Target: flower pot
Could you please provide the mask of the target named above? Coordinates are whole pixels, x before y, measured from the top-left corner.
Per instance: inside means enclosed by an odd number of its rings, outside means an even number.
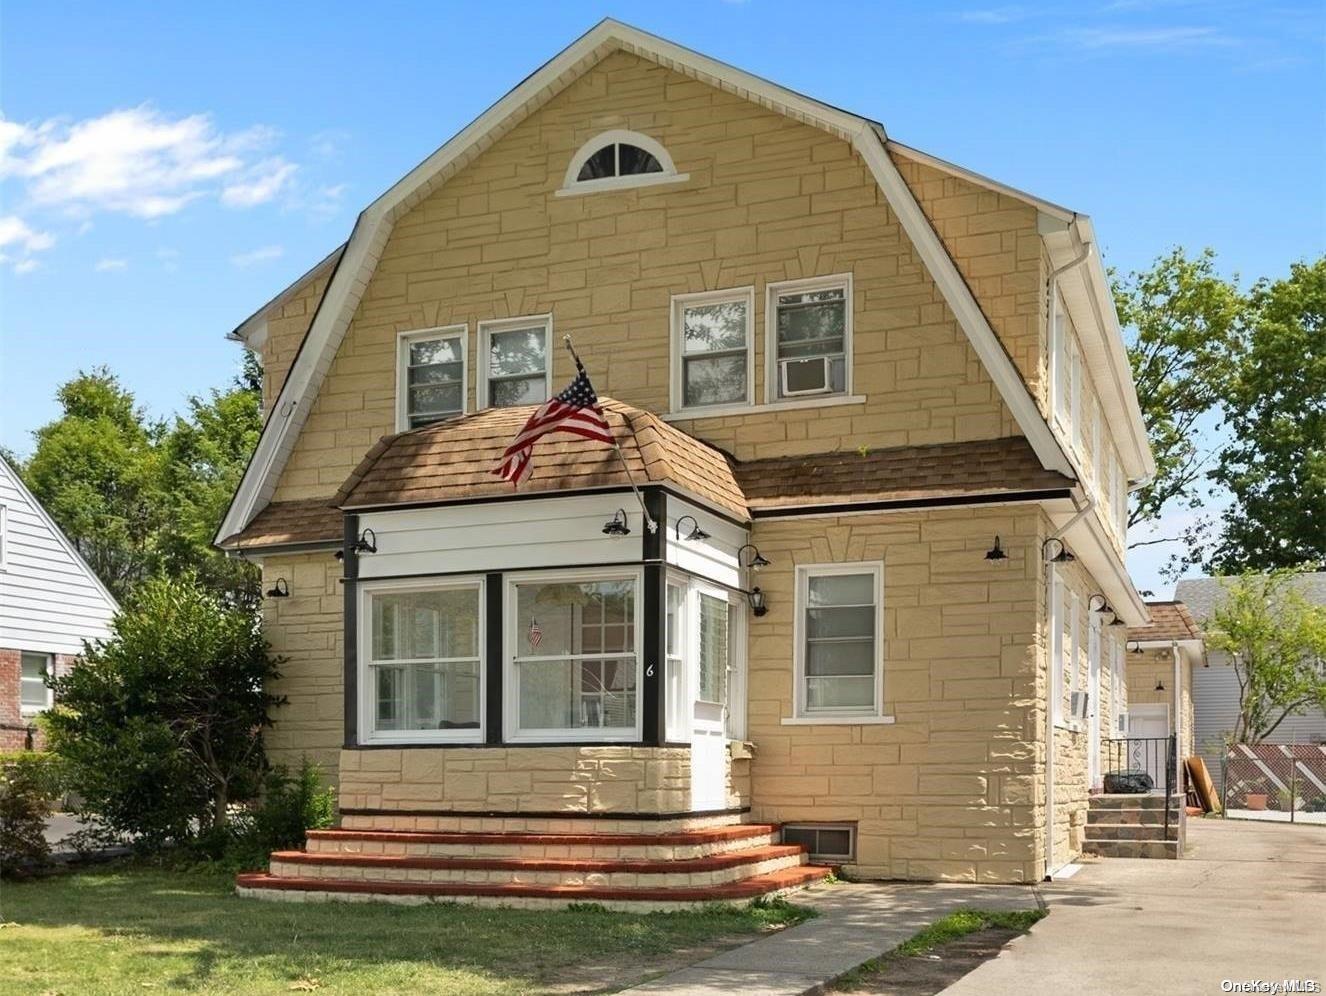
[[[1263,793],[1248,793],[1245,797],[1248,810],[1262,811],[1267,809],[1268,794]]]

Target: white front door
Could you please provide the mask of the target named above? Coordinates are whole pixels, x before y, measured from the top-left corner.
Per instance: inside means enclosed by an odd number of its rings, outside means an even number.
[[[1166,769],[1166,748],[1162,741],[1169,736],[1169,723],[1168,706],[1161,704],[1143,704],[1131,706],[1128,716],[1128,740],[1133,741],[1148,741],[1144,743],[1131,743],[1127,744],[1129,753],[1127,767],[1132,770],[1145,770],[1150,776],[1157,791],[1164,792]]]
[[[730,682],[731,614],[727,591],[696,583],[691,589],[690,628],[692,690],[692,810],[726,809],[727,751],[727,705]]]

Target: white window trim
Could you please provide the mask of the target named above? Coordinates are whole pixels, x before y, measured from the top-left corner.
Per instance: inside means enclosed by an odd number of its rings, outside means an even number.
[[[673,295],[671,299],[670,364],[670,405],[672,414],[694,416],[701,416],[718,410],[744,412],[753,408],[755,371],[754,350],[755,293],[753,285],[737,288]],[[685,406],[683,318],[686,308],[730,302],[740,302],[746,305],[746,386],[745,399],[740,402],[727,402],[711,405]]]
[[[708,418],[751,413],[865,404],[868,400],[868,396],[860,395],[847,396],[834,394],[804,398],[787,399],[752,405],[727,405],[688,409],[682,412],[671,412],[662,416],[663,420],[670,422],[691,421]]]
[[[361,583],[358,595],[358,647],[357,682],[359,729],[359,743],[388,744],[454,743],[483,744],[485,737],[487,686],[486,675],[486,607],[485,578],[482,574],[465,576],[429,577],[406,580],[388,580]],[[371,599],[373,595],[453,589],[477,589],[478,615],[477,647],[479,662],[479,698],[478,707],[479,727],[471,729],[406,730],[376,731],[374,727],[376,698],[375,685],[370,682],[372,646],[372,626]]]
[[[1048,689],[1053,724],[1058,726],[1063,724],[1063,678],[1065,637],[1064,632],[1064,584],[1051,565],[1051,579],[1047,586],[1049,639],[1047,649],[1047,656],[1049,675]]]
[[[798,401],[831,399],[847,401],[853,397],[853,349],[854,303],[853,273],[848,272],[837,274],[770,283],[765,287],[765,392],[766,408]],[[780,398],[778,393],[779,373],[777,358],[776,299],[779,294],[798,293],[842,287],[845,301],[844,332],[844,389],[840,392],[828,392],[813,399]]]
[[[54,676],[55,658],[53,654],[37,651],[20,651],[19,687],[20,716],[27,717],[35,716],[52,708],[54,701],[54,690],[48,685],[44,685],[45,701],[42,706],[34,706],[22,703],[22,655],[44,657],[43,677]]]
[[[505,577],[503,636],[504,743],[602,742],[607,743],[638,743],[643,736],[643,697],[644,679],[643,622],[644,579],[642,569],[610,570],[589,568],[558,571],[508,572]],[[515,663],[517,642],[518,600],[517,586],[544,583],[632,580],[636,587],[634,619],[636,668],[636,719],[634,728],[587,728],[522,730],[519,725],[519,673]]]
[[[794,663],[793,716],[782,719],[783,725],[851,725],[893,722],[893,717],[884,715],[884,672],[885,666],[883,561],[837,563],[797,565],[795,574]],[[807,712],[805,702],[805,617],[808,599],[808,585],[811,577],[866,574],[873,575],[875,607],[875,645],[876,653],[873,709],[855,712],[848,710]]]
[[[1081,637],[1081,600],[1077,592],[1070,589],[1068,609],[1069,613],[1069,644],[1070,650],[1068,691],[1070,695],[1081,691],[1082,680],[1081,675],[1082,654]]]
[[[460,341],[462,374],[461,383],[461,408],[457,415],[468,414],[468,324],[452,325],[398,332],[397,341],[396,414],[396,432],[409,431],[408,392],[407,379],[409,348],[415,342],[448,339],[456,339]]]
[[[491,335],[496,333],[542,325],[545,331],[545,400],[552,397],[553,317],[551,313],[483,321],[478,323],[479,374],[476,410],[482,410],[491,407],[489,395],[489,364]]]
[[[582,145],[570,161],[562,186],[554,194],[559,197],[576,196],[598,192],[684,182],[690,179],[689,173],[678,173],[675,164],[667,150],[658,141],[640,133],[623,129],[613,129],[598,134]],[[585,162],[603,147],[610,144],[629,144],[639,147],[653,156],[663,168],[662,172],[608,177],[583,181],[576,180]]]

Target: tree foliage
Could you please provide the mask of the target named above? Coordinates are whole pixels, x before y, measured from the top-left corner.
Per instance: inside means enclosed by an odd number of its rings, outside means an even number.
[[[1229,653],[1240,689],[1239,714],[1230,742],[1257,744],[1273,733],[1288,716],[1299,714],[1312,707],[1326,709],[1326,607],[1312,604],[1295,588],[1293,571],[1281,570],[1260,574],[1246,574],[1224,578],[1225,596],[1207,624],[1207,647]]]
[[[82,799],[83,810],[111,835],[129,838],[148,849],[225,826],[229,804],[255,794],[265,766],[261,732],[269,723],[269,710],[281,702],[263,689],[278,673],[279,660],[271,656],[251,610],[227,602],[189,573],[179,579],[151,578],[137,587],[128,606],[115,616],[110,639],[87,648],[82,664],[54,682],[57,706],[45,717],[52,748],[65,760],[69,787]]]
[[[1223,514],[1220,541],[1208,565],[1220,571],[1263,570],[1307,564],[1326,565],[1326,258],[1311,264],[1295,263],[1287,280],[1263,281],[1253,288],[1249,321],[1238,339],[1237,361],[1229,381],[1225,402],[1231,438],[1222,453],[1212,476],[1234,499]]]
[[[1202,443],[1199,429],[1214,425],[1233,373],[1232,350],[1247,304],[1236,285],[1216,274],[1216,255],[1209,248],[1193,258],[1177,247],[1154,261],[1151,268],[1114,281],[1114,297],[1121,324],[1133,330],[1129,350],[1140,407],[1158,468],[1153,479],[1132,494],[1128,526],[1157,521],[1170,511],[1200,511],[1207,496],[1205,480],[1215,449]],[[1190,548],[1201,541],[1204,524],[1201,517],[1181,537],[1169,536],[1138,540],[1133,545],[1183,539]]]
[[[187,412],[166,423],[149,419],[119,379],[103,368],[80,374],[58,389],[61,415],[36,432],[37,445],[30,460],[17,465],[26,483],[113,594],[124,601],[148,578],[193,571],[211,588],[237,601],[256,604],[258,575],[252,564],[226,559],[211,546],[215,533],[261,432],[260,379],[249,356],[242,376],[227,390],[189,398]]]

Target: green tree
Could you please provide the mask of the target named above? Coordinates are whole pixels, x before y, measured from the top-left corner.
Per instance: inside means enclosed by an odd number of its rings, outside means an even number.
[[[1215,253],[1208,248],[1194,258],[1178,247],[1156,259],[1149,270],[1131,273],[1114,281],[1115,302],[1121,323],[1132,330],[1129,351],[1140,407],[1158,468],[1153,479],[1133,493],[1128,526],[1158,522],[1168,511],[1201,511],[1209,493],[1205,478],[1214,456],[1214,446],[1202,445],[1200,431],[1213,429],[1233,371],[1232,347],[1248,304],[1235,283],[1217,275]],[[1182,539],[1188,551],[1200,546],[1209,524],[1201,516],[1179,536],[1162,536],[1135,540],[1131,546],[1150,545]],[[1176,574],[1192,560],[1180,555],[1170,566]]]
[[[166,521],[167,509],[161,486],[159,445],[164,429],[146,418],[129,391],[105,367],[79,374],[56,392],[63,414],[37,431],[35,452],[20,470],[28,486],[116,598],[122,598],[156,569],[157,537]]]
[[[1326,261],[1326,257],[1311,264],[1295,263],[1287,280],[1260,282],[1251,293],[1251,312],[1225,402],[1232,439],[1222,452],[1212,477],[1231,493],[1233,500],[1223,514],[1221,536],[1208,565],[1219,571],[1265,570],[1306,564],[1326,565]]]
[[[259,787],[265,764],[261,731],[270,724],[269,710],[281,701],[264,690],[278,674],[280,660],[271,656],[252,612],[228,603],[189,574],[177,579],[153,578],[140,585],[128,606],[114,617],[111,639],[86,648],[82,664],[54,682],[57,705],[45,716],[52,749],[65,760],[68,787],[81,798],[83,811],[110,835],[133,838],[141,847],[151,848],[226,826],[229,804],[251,797]]]
[[[1230,742],[1257,744],[1273,733],[1288,716],[1299,714],[1312,707],[1326,709],[1326,607],[1312,604],[1294,587],[1294,571],[1280,570],[1262,574],[1245,574],[1224,578],[1225,596],[1207,624],[1207,646],[1228,653],[1232,661],[1240,691],[1239,714]]]

